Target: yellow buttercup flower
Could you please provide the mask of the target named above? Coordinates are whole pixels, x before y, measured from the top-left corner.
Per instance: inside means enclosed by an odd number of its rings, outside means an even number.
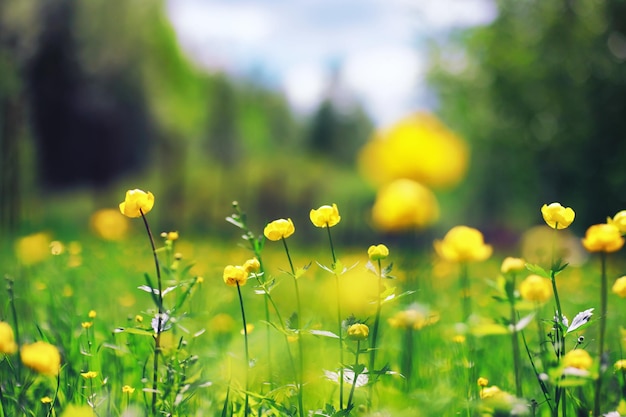
[[[91,318],[95,318],[97,316],[97,312],[94,310],[90,310],[88,313],[88,317]]]
[[[429,309],[425,306],[414,303],[408,308],[398,312],[388,319],[388,322],[391,327],[402,329],[409,329],[418,330],[438,322],[440,317],[438,313],[429,311]]]
[[[15,253],[20,262],[25,265],[32,265],[45,260],[50,254],[50,248],[51,238],[49,234],[45,232],[39,232],[25,236],[18,239],[15,244]]]
[[[481,377],[479,377],[477,381],[478,386],[483,387],[484,387],[488,386],[489,382],[487,378]]]
[[[607,253],[611,252],[615,252],[622,248],[625,241],[617,227],[611,224],[597,224],[589,227],[586,232],[585,236],[582,240],[582,243],[585,249],[590,252],[603,252]]]
[[[431,187],[451,187],[457,185],[464,177],[468,167],[469,151],[467,144],[461,138],[451,131],[432,114],[421,112],[404,117],[389,128],[377,131],[361,150],[358,156],[359,169],[361,173],[377,187],[400,178],[409,179]]]
[[[92,327],[93,323],[94,322],[83,322],[81,323],[81,327],[87,329],[91,327]]]
[[[524,259],[511,257],[506,257],[503,261],[501,265],[501,272],[504,274],[511,272],[520,272],[526,269],[526,263]]]
[[[97,377],[98,373],[94,371],[86,371],[88,372],[81,373],[81,376],[86,379],[93,379]]]
[[[91,228],[97,236],[105,240],[114,241],[118,241],[125,238],[129,229],[129,222],[127,218],[116,209],[111,208],[109,209],[101,209],[93,213],[90,219],[90,224]]]
[[[378,190],[372,210],[372,220],[376,228],[383,231],[396,232],[416,228],[423,228],[435,222],[439,217],[439,206],[436,197],[430,189],[411,179],[402,178],[384,185]]]
[[[37,372],[46,375],[51,375],[55,376],[59,373],[61,362],[60,353],[56,347],[48,343],[40,341],[30,344],[22,345],[20,352],[21,359],[23,364]]]
[[[4,322],[0,322],[0,354],[14,354],[17,350],[17,345],[15,342],[15,338],[14,333],[12,327],[8,323]]]
[[[134,393],[135,390],[136,389],[128,385],[124,385],[122,388],[122,392],[127,394],[131,394]]]
[[[620,233],[625,234],[626,232],[626,210],[622,210],[619,212],[612,218],[609,217],[606,222],[615,226],[620,230]]]
[[[383,244],[379,244],[377,245],[373,245],[368,248],[368,256],[371,261],[375,261],[382,260],[388,257],[389,253],[389,249]]]
[[[53,399],[48,396],[45,396],[40,399],[40,400],[42,404],[48,404],[52,403]]]
[[[332,227],[339,223],[341,219],[341,217],[338,210],[337,205],[333,203],[332,206],[324,205],[317,209],[312,209],[310,212],[310,219],[313,224],[317,227],[323,228],[328,227]]]
[[[490,386],[492,387],[486,387],[480,390],[480,398],[484,400],[487,399],[496,397],[502,394],[503,392],[499,387],[495,386]]]
[[[290,236],[295,232],[295,227],[291,219],[289,218],[287,219],[281,219],[275,220],[267,224],[264,230],[264,234],[266,238],[272,241],[277,241]]]
[[[576,368],[582,370],[589,370],[593,364],[593,360],[587,351],[583,349],[575,349],[569,351],[563,358],[563,366]]]
[[[455,226],[445,235],[443,240],[435,240],[434,247],[437,253],[442,259],[453,262],[460,262],[483,261],[487,259],[491,256],[493,250],[491,246],[484,243],[484,239],[482,234],[479,230],[465,226]]]
[[[563,207],[560,203],[555,202],[548,205],[544,204],[541,209],[541,212],[545,222],[553,229],[565,229],[573,222],[575,217],[575,213],[573,209],[568,207],[567,208]]]
[[[626,371],[626,360],[624,359],[620,359],[614,363],[614,368],[615,372],[622,371]]]
[[[166,237],[167,240],[171,241],[175,241],[179,239],[179,232],[177,231],[170,231],[172,232],[167,232]]]
[[[245,262],[243,266],[244,270],[248,273],[255,273],[259,271],[260,267],[260,263],[258,259],[256,258],[251,258]]]
[[[368,338],[369,332],[369,328],[366,324],[360,323],[356,323],[349,326],[347,330],[347,335],[349,339],[356,340],[364,340]]]
[[[121,203],[119,205],[120,212],[127,217],[136,218],[146,214],[153,208],[154,202],[154,195],[150,192],[146,192],[139,189],[135,189],[126,191],[125,200]]]
[[[622,298],[626,298],[626,276],[622,276],[616,280],[612,287],[612,292],[621,297]]]
[[[230,286],[242,286],[246,284],[248,276],[248,272],[241,266],[229,265],[225,267],[223,274],[223,279],[226,284]]]
[[[524,300],[542,303],[547,301],[552,295],[552,284],[550,280],[535,274],[532,274],[528,276],[521,282],[519,287],[520,295]]]

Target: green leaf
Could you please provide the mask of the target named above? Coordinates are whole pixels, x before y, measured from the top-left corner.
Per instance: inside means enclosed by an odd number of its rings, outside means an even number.
[[[298,268],[295,272],[295,279],[298,279],[305,274],[310,267],[312,263],[310,261],[310,263],[302,267]]]
[[[312,335],[317,336],[327,337],[334,338],[339,338],[339,336],[332,332],[324,330],[317,330],[311,329],[313,330],[307,330],[306,332]]]
[[[114,329],[113,333],[125,333],[138,335],[147,336],[154,336],[154,333],[151,329],[150,331],[142,329],[136,328],[122,328],[121,327]]]
[[[393,263],[390,263],[390,264],[383,268],[381,272],[381,274],[383,278],[394,279],[394,277],[390,275],[393,269]]]
[[[535,264],[531,264],[527,263],[526,268],[533,273],[540,276],[550,279],[552,278],[550,273],[544,269],[540,266]]]

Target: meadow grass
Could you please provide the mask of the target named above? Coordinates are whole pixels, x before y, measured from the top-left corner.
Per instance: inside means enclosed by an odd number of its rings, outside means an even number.
[[[241,245],[168,235],[155,236],[163,283],[160,294],[155,293],[156,281],[153,253],[146,238],[136,229],[130,238],[108,242],[94,236],[78,242],[58,242],[33,259],[16,258],[13,248],[6,249],[1,266],[7,288],[0,309],[0,320],[11,325],[18,347],[42,340],[56,347],[62,356],[59,373],[48,374],[21,362],[19,351],[0,352],[0,416],[209,416],[348,416],[590,415],[596,397],[594,381],[602,377],[600,415],[623,409],[626,389],[624,369],[612,365],[624,357],[624,300],[609,293],[607,316],[599,316],[601,301],[600,256],[592,254],[585,262],[562,270],[555,281],[563,312],[570,320],[578,313],[591,308],[596,310],[589,323],[565,336],[562,355],[555,354],[554,297],[540,304],[522,300],[516,287],[509,291],[507,300],[506,277],[500,270],[502,259],[513,254],[497,249],[488,260],[466,264],[467,288],[460,284],[460,265],[443,261],[432,252],[389,243],[389,257],[369,264],[368,247],[382,242],[367,242],[361,247],[333,247],[332,256],[326,230],[318,230],[320,238],[305,248],[289,243],[289,263],[282,244],[265,239],[260,231],[251,231]],[[255,271],[237,289],[224,284],[223,275],[225,265],[240,265],[252,258],[262,258],[262,272]],[[578,348],[589,352],[594,362],[591,366],[565,366],[561,356]],[[608,254],[605,272],[611,283],[622,274],[624,264],[619,254]],[[511,311],[521,323],[517,339],[521,358],[516,375],[511,333]],[[369,338],[350,338],[348,328],[357,322],[370,327]],[[606,323],[605,354],[598,355],[600,320]],[[248,361],[242,326],[242,308],[247,318]],[[551,264],[538,257],[537,263],[550,275]],[[517,273],[517,284],[537,269]],[[168,317],[159,319],[159,295]],[[553,410],[557,391],[564,394],[557,410]],[[376,333],[375,357],[370,348]],[[338,305],[343,328],[338,329]],[[471,311],[463,302],[471,298]],[[343,372],[344,384],[337,382]]]

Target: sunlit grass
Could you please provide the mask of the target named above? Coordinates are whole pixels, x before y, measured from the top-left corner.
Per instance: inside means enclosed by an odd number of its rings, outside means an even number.
[[[468,289],[459,285],[459,266],[444,262],[431,251],[391,245],[387,262],[394,267],[379,287],[379,276],[367,267],[370,241],[359,247],[335,247],[337,259],[346,269],[333,274],[326,230],[317,230],[319,236],[304,248],[290,242],[289,253],[295,269],[311,264],[302,274],[296,273],[301,306],[294,294],[294,276],[281,245],[265,242],[262,251],[265,279],[275,279],[268,325],[263,294],[253,276],[240,288],[248,326],[249,360],[247,364],[238,293],[223,283],[222,275],[225,265],[242,263],[255,255],[246,243],[242,246],[204,239],[187,239],[183,230],[171,250],[156,249],[165,268],[164,288],[183,283],[172,294],[189,289],[187,282],[196,282],[175,324],[161,333],[157,403],[152,400],[154,337],[149,326],[155,315],[154,299],[146,289],[145,273],[154,278],[152,252],[136,228],[122,241],[106,241],[93,236],[75,242],[61,241],[33,259],[18,259],[12,247],[3,254],[1,267],[9,281],[12,295],[4,295],[0,318],[14,328],[13,306],[17,314],[20,346],[42,340],[58,347],[63,361],[58,377],[42,375],[21,365],[18,353],[0,353],[2,415],[69,415],[72,406],[103,416],[184,415],[243,415],[247,396],[250,415],[391,415],[395,416],[490,415],[551,415],[528,354],[551,376],[559,363],[542,363],[540,340],[549,343],[553,304],[536,305],[517,299],[514,304],[520,319],[537,312],[520,332],[519,392],[516,382],[511,336],[503,323],[511,317],[510,303],[496,301],[502,281],[499,264],[510,254],[497,251],[488,261],[475,263],[468,271]],[[580,311],[600,306],[600,261],[592,256],[587,263],[569,267],[558,276],[558,290],[564,314],[571,320]],[[612,372],[612,364],[621,359],[625,338],[620,297],[609,293],[605,346],[609,347],[600,412],[616,411],[625,394],[623,369]],[[338,342],[337,299],[342,321],[352,317],[373,329],[380,293],[382,297],[376,347],[377,378],[368,375],[374,386],[346,381],[341,404],[338,383],[327,376],[361,364],[369,367],[369,341],[342,340],[343,356]],[[565,349],[584,348],[594,358],[590,377],[575,380],[566,390],[567,415],[590,410],[594,400],[593,377],[598,374],[598,322],[604,318],[594,315],[589,326],[567,339]],[[624,266],[619,255],[609,255],[606,272],[612,283]],[[467,324],[462,299],[466,291],[471,292],[472,308]],[[305,358],[301,371],[294,372],[289,356]],[[301,320],[293,329],[286,320],[299,309]],[[489,379],[484,389],[471,381],[479,376]],[[302,411],[297,387],[302,383]],[[530,271],[518,273],[518,284]],[[477,398],[467,394],[472,391],[481,393]],[[285,322],[281,326],[275,308]]]

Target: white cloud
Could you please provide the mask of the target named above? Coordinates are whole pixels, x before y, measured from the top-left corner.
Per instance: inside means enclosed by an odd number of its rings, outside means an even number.
[[[282,87],[292,103],[300,110],[309,110],[315,107],[329,83],[330,67],[337,62],[342,64],[342,80],[363,102],[372,117],[380,123],[414,109],[423,93],[422,76],[424,68],[423,57],[415,45],[416,38],[428,36],[451,27],[488,23],[496,15],[492,0],[277,0],[268,1],[252,0],[168,0],[168,11],[183,46],[195,59],[208,67],[222,69],[235,74],[247,74],[253,67],[275,78],[274,84]]]

